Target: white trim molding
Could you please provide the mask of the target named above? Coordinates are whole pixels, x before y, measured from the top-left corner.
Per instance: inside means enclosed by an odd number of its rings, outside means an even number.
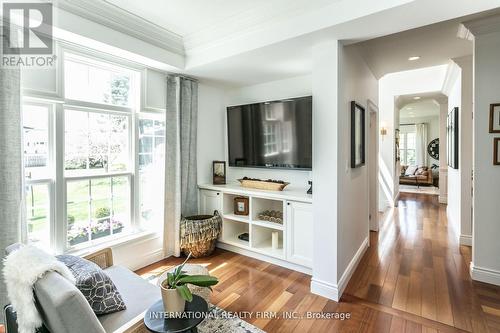
[[[348,283],[355,271],[367,249],[368,249],[369,243],[368,237],[366,237],[351,260],[338,282],[338,284],[334,284],[324,281],[318,279],[313,277],[311,280],[311,292],[318,295],[331,299],[338,302],[344,291]]]
[[[475,266],[473,262],[471,262],[470,267],[470,273],[472,280],[474,280],[500,286],[500,271],[489,269],[483,267]]]
[[[467,235],[461,234],[459,240],[459,244],[461,245],[472,246],[472,237],[471,235]]]
[[[92,0],[61,0],[54,3],[56,6],[68,12],[97,23],[119,32],[146,42],[150,44],[183,56],[185,55],[184,48],[184,43],[181,36],[110,3],[106,1]]]

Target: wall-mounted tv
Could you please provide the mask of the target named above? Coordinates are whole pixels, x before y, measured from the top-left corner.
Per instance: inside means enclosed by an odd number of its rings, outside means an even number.
[[[227,107],[228,150],[229,166],[236,167],[248,167],[294,169],[312,170],[312,96]]]

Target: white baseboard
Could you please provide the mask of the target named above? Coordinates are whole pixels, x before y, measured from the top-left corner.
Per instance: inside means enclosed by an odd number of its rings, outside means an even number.
[[[338,302],[344,291],[350,279],[354,273],[361,259],[365,253],[369,245],[368,236],[362,243],[339,280],[338,284],[332,284],[328,282],[324,281],[318,279],[313,277],[311,280],[311,292],[318,295],[331,299]]]
[[[472,236],[470,235],[466,235],[462,234],[461,236],[460,234],[459,243],[461,245],[472,246]]]
[[[500,271],[485,268],[476,266],[471,261],[470,268],[470,274],[472,279],[478,281],[500,286]]]
[[[337,285],[329,283],[325,281],[320,280],[313,277],[311,280],[311,293],[316,294],[335,301],[338,302],[340,298],[340,294]]]
[[[443,204],[447,204],[447,196],[442,196],[440,195],[438,200],[439,202],[439,203]]]

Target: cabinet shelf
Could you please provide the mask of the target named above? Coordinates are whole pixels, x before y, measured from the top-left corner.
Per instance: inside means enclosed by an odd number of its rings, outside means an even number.
[[[283,224],[272,222],[260,220],[255,220],[251,222],[254,226],[255,225],[272,229],[279,230],[284,230],[284,228]]]
[[[248,216],[237,215],[233,214],[223,214],[223,218],[235,221],[238,221],[244,223],[250,223],[250,220]]]

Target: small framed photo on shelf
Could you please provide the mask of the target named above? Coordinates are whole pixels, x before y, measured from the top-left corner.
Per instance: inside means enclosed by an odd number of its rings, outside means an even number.
[[[249,201],[248,197],[238,197],[234,198],[234,214],[237,215],[248,216],[249,214]]]
[[[490,107],[490,117],[489,132],[492,133],[500,133],[500,103],[496,103],[498,104],[491,104]]]
[[[500,165],[500,138],[494,138],[494,165]]]
[[[226,183],[226,162],[224,161],[213,161],[213,184],[216,185],[225,185]]]

